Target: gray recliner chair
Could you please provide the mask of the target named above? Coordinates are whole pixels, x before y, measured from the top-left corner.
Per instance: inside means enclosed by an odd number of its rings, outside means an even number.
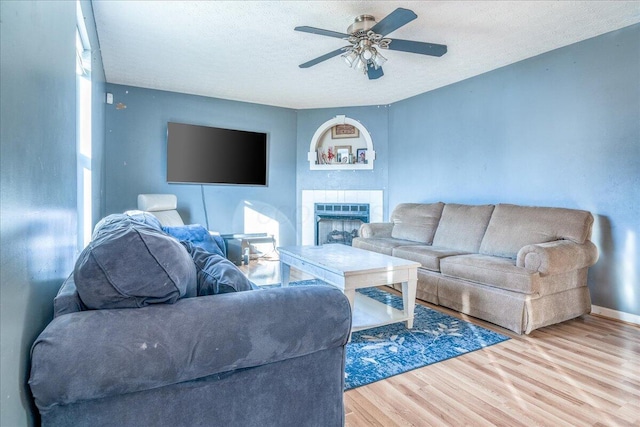
[[[151,213],[153,215],[159,220],[162,226],[172,227],[175,226],[181,226],[185,224],[177,210],[177,196],[173,194],[139,194],[137,200],[138,210]]]

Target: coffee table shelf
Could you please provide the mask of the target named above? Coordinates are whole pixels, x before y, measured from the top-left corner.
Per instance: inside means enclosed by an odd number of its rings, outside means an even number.
[[[356,292],[354,300],[354,310],[352,314],[352,331],[357,331],[376,327],[394,323],[402,322],[408,320],[405,313],[401,310],[396,309],[388,305]]]

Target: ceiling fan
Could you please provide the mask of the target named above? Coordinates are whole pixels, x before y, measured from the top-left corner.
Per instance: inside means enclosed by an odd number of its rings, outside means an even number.
[[[347,64],[351,67],[367,75],[369,79],[378,79],[384,75],[382,68],[387,59],[382,56],[379,50],[384,49],[400,51],[440,57],[447,52],[447,46],[444,45],[406,40],[385,38],[388,34],[417,18],[416,14],[410,10],[402,8],[398,8],[379,22],[371,15],[361,15],[355,18],[355,22],[346,29],[348,34],[306,26],[295,27],[296,31],[312,33],[346,40],[351,44],[299,65],[300,68],[307,68],[341,54]]]

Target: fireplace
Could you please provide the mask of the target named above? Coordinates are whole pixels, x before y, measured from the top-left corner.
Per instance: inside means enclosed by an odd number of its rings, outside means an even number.
[[[383,190],[307,190],[303,189],[301,193],[300,208],[298,212],[300,224],[300,243],[303,245],[316,245],[316,225],[315,204],[335,205],[336,204],[369,204],[369,223],[384,222],[384,215]]]
[[[315,233],[315,245],[321,245],[327,243],[338,243],[347,245],[351,245],[353,238],[358,236],[358,232],[361,225],[369,222],[370,218],[369,212],[370,208],[369,204],[335,203],[315,203],[314,210],[316,222]]]

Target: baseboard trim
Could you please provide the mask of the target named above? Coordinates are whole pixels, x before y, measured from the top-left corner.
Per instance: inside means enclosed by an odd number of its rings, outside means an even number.
[[[629,323],[634,324],[640,326],[640,316],[633,314],[610,309],[608,308],[592,305],[591,314],[597,315]]]

